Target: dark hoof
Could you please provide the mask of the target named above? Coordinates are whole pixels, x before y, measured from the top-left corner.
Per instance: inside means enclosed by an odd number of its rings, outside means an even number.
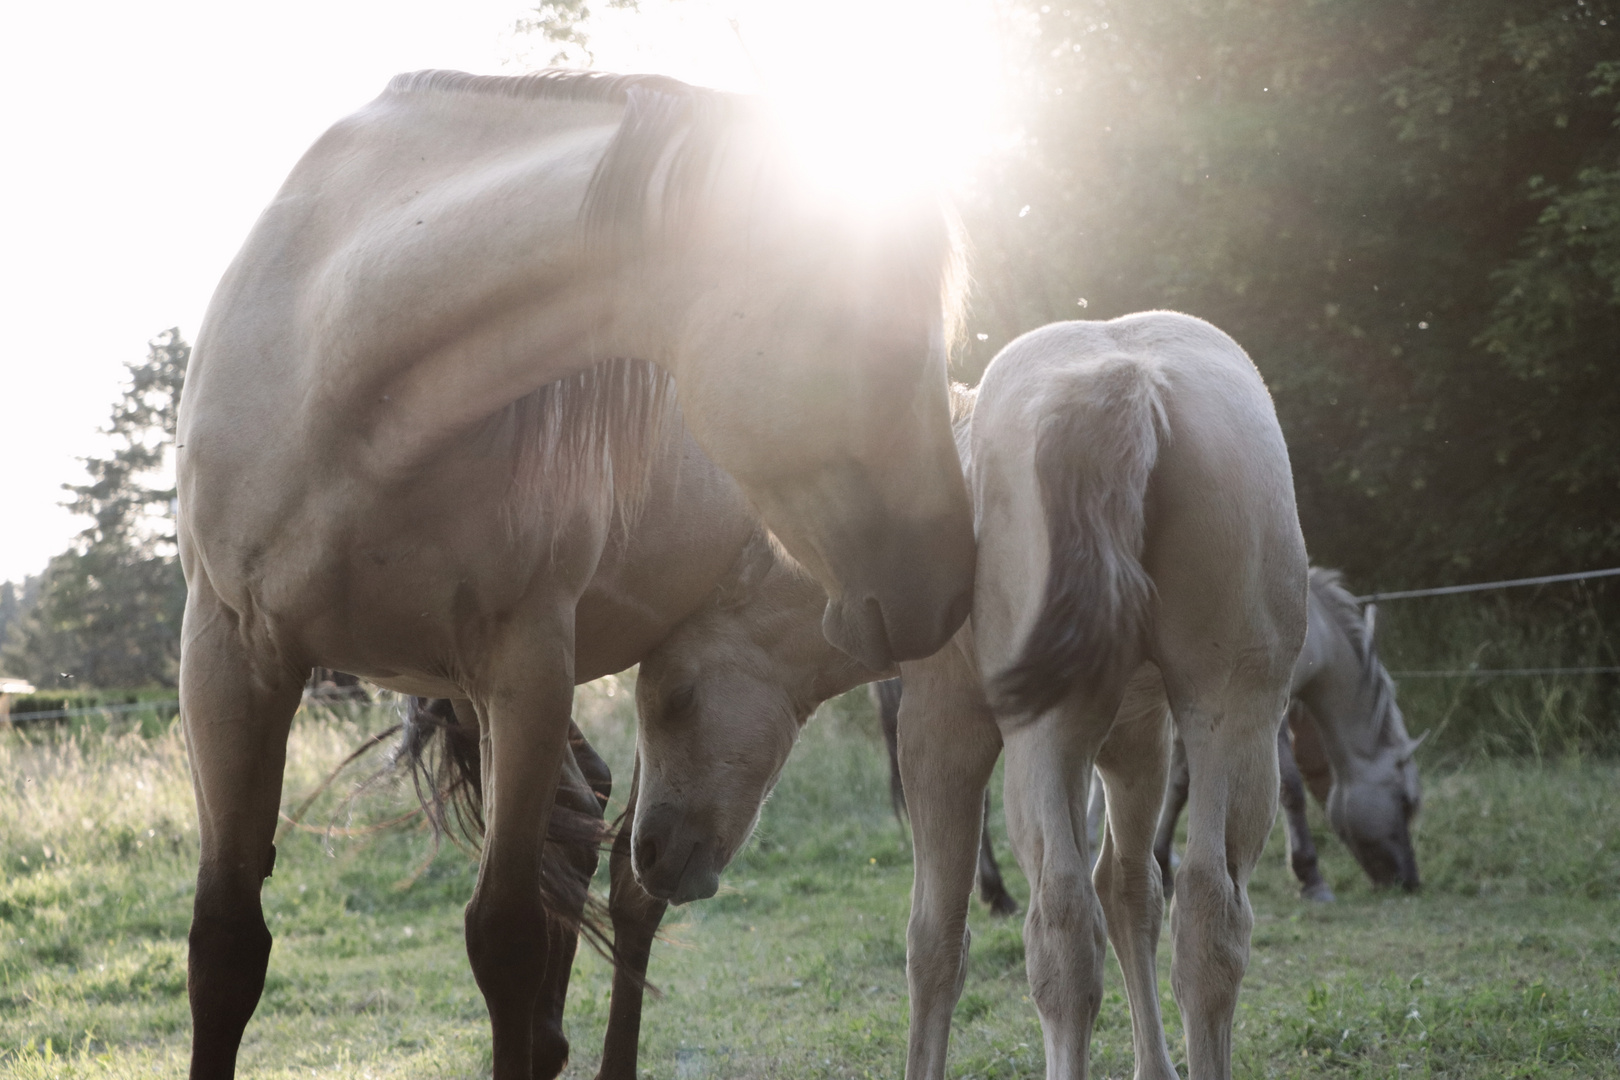
[[[1004,918],[1009,917],[1018,913],[1020,909],[1018,904],[1004,889],[983,900],[994,917]]]
[[[1303,886],[1300,891],[1301,897],[1312,902],[1325,903],[1332,903],[1336,901],[1336,897],[1328,885],[1324,882],[1320,882],[1314,885]]]

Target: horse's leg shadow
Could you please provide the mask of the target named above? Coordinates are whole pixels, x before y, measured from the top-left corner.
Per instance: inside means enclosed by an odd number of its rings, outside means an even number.
[[[232,1077],[242,1034],[261,994],[271,948],[271,936],[263,918],[260,892],[275,863],[274,842],[289,729],[308,671],[293,670],[216,598],[204,580],[197,580],[188,595],[180,676],[181,709],[199,815],[200,858],[189,943],[187,986],[193,1020],[192,1080]]]

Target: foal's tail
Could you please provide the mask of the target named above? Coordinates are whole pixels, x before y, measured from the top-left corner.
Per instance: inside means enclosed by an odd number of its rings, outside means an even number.
[[[1120,668],[1145,642],[1154,587],[1140,563],[1144,540],[1144,503],[1149,479],[1169,430],[1164,402],[1165,378],[1152,360],[1116,354],[1059,374],[1051,383],[1037,437],[1035,467],[1046,516],[1050,557],[1042,608],[1018,659],[995,680],[994,691],[1003,712],[1036,714],[1054,706],[1077,685],[1092,686],[1128,674]]]

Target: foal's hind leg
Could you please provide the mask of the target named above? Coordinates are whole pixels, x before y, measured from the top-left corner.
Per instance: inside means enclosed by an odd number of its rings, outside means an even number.
[[[1137,1080],[1164,1080],[1177,1077],[1165,1040],[1158,991],[1156,957],[1164,904],[1161,873],[1152,849],[1172,736],[1161,683],[1156,668],[1145,664],[1132,680],[1114,726],[1097,755],[1097,769],[1107,796],[1107,826],[1092,878],[1106,916],[1108,933],[1123,974],[1130,1008]]]
[[[1187,845],[1176,878],[1171,922],[1174,945],[1171,982],[1184,1019],[1190,1075],[1197,1080],[1222,1080],[1230,1076],[1231,1032],[1240,983],[1247,966],[1253,918],[1246,886],[1276,816],[1278,781],[1275,734],[1286,700],[1286,663],[1277,679],[1243,670],[1201,673],[1206,677],[1191,682],[1166,673],[1177,725],[1186,749],[1189,771],[1189,820]]]
[[[269,644],[218,599],[199,574],[192,583],[184,621],[180,682],[181,709],[199,817],[200,856],[193,918],[189,934],[188,989],[193,1020],[192,1079],[231,1077],[242,1034],[261,994],[272,941],[262,915],[260,891],[273,866],[275,833],[289,725],[299,703],[305,673],[283,663]]]
[[[932,657],[902,665],[906,687],[899,720],[899,759],[911,812],[915,873],[907,938],[907,970],[911,1009],[906,1077],[910,1080],[938,1080],[944,1076],[951,1017],[962,988],[970,939],[967,926],[980,828],[981,802],[977,795],[988,781],[1000,749],[1000,737],[982,691],[976,669],[959,646],[963,635]]]
[[[1005,731],[1005,799],[1009,836],[1030,887],[1024,934],[1028,980],[1042,1023],[1048,1080],[1086,1076],[1090,1036],[1100,1008],[1106,945],[1104,915],[1092,883],[1086,824],[1089,789],[1096,754],[1111,725],[1121,694],[1115,692],[1081,698],[1078,694],[1036,719]]]

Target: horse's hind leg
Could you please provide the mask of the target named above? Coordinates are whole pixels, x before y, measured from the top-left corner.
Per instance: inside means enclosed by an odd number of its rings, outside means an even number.
[[[1277,743],[1280,777],[1280,799],[1287,818],[1289,851],[1291,868],[1301,884],[1301,897],[1320,902],[1334,902],[1335,896],[1320,874],[1318,856],[1308,824],[1305,787],[1291,747],[1289,725],[1286,721],[1278,727]]]
[[[967,924],[980,828],[981,799],[963,794],[980,792],[988,781],[1000,749],[1000,738],[976,671],[955,642],[932,657],[903,665],[906,690],[899,719],[899,759],[911,812],[915,873],[907,935],[907,969],[911,1014],[906,1075],[909,1080],[938,1080],[944,1076],[951,1017],[965,978],[969,936]]]
[[[1257,662],[1255,668],[1272,668],[1270,675],[1238,665],[1238,670],[1210,671],[1190,686],[1166,672],[1177,726],[1186,749],[1189,772],[1189,817],[1187,845],[1176,878],[1171,923],[1174,943],[1172,986],[1184,1019],[1190,1075],[1198,1080],[1222,1080],[1230,1076],[1231,1032],[1240,983],[1247,966],[1253,918],[1246,887],[1274,821],[1277,804],[1276,728],[1285,704],[1288,657],[1275,663]]]
[[[1152,848],[1172,738],[1161,682],[1154,667],[1144,664],[1130,684],[1117,721],[1097,755],[1097,769],[1107,796],[1107,826],[1092,877],[1106,917],[1108,934],[1123,973],[1131,1016],[1137,1080],[1163,1080],[1177,1076],[1166,1045],[1159,1003],[1156,958],[1164,904],[1161,873]]]
[[[633,776],[627,811],[620,822],[609,860],[611,881],[609,906],[614,932],[615,965],[610,1010],[598,1080],[635,1080],[642,1006],[651,947],[668,903],[648,895],[635,880],[631,860],[633,817],[639,786],[639,758]]]
[[[1187,801],[1189,781],[1185,749],[1180,739],[1175,737],[1172,747],[1168,778],[1159,815],[1154,845],[1154,856],[1160,868],[1164,894],[1168,899],[1174,891],[1173,844],[1178,821]]]
[[[272,942],[259,901],[262,881],[271,874],[288,730],[300,699],[305,672],[290,668],[252,635],[201,579],[192,582],[184,623],[180,681],[181,708],[199,817],[200,857],[192,923],[189,934],[188,990],[193,1020],[192,1079],[231,1077],[242,1034],[262,991]]]
[[[1018,904],[1007,891],[994,853],[989,826],[991,803],[989,789],[986,788],[983,799],[982,822],[976,876],[980,898],[994,916],[1006,918],[1018,912]]]
[[[1090,781],[1097,750],[1108,731],[1121,697],[1118,691],[1080,699],[1073,697],[1031,722],[1005,732],[1005,800],[1009,837],[1031,887],[1025,922],[1026,967],[1032,996],[1042,1020],[1048,1080],[1085,1076],[1091,1035],[1101,1003],[1106,942],[1104,916],[1092,883],[1086,824]]]

